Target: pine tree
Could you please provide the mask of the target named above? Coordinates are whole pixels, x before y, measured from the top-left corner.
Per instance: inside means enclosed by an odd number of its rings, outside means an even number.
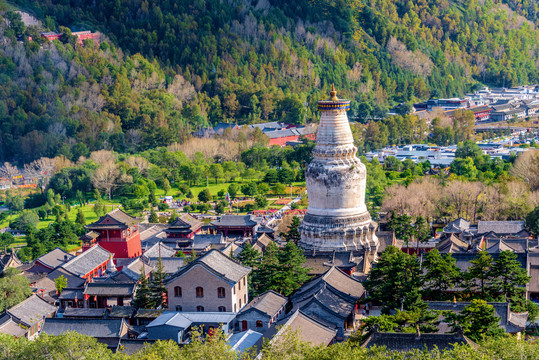
[[[455,332],[458,326],[462,327],[463,333],[472,339],[472,340],[477,341],[482,339],[486,336],[501,336],[505,332],[498,325],[500,319],[496,314],[493,306],[489,304],[484,300],[479,299],[475,299],[458,314],[449,311],[444,313],[445,318]]]
[[[275,282],[279,280],[275,276],[280,270],[278,255],[279,249],[272,241],[266,248],[259,265],[258,269],[252,273],[253,294],[258,295],[269,289],[275,290],[279,288],[279,284]]]
[[[86,223],[84,213],[83,214],[82,209],[79,208],[77,212],[76,220],[76,224],[77,223],[84,226]]]
[[[159,219],[155,211],[155,210],[152,209],[150,212],[150,214],[148,220],[149,223],[158,223],[159,221]]]
[[[148,280],[145,273],[144,268],[139,277],[138,282],[138,286],[136,294],[134,300],[134,305],[136,308],[140,308],[144,309],[148,308],[152,308],[151,299],[151,292],[150,292]]]
[[[438,249],[434,249],[426,254],[423,264],[426,272],[423,278],[425,293],[434,299],[443,300],[443,295],[445,291],[452,287],[458,282],[461,275],[460,270],[456,265],[456,261],[450,253],[443,256],[439,253]]]
[[[494,262],[491,268],[490,275],[492,279],[491,288],[492,293],[496,294],[500,293],[504,295],[506,301],[516,296],[521,297],[523,294],[525,285],[529,282],[530,278],[527,274],[525,270],[517,259],[517,255],[511,251],[506,250],[501,252]]]
[[[294,216],[288,229],[288,233],[281,233],[280,235],[288,242],[292,241],[293,242],[297,244],[301,237],[300,233],[298,229],[301,223],[299,217],[295,216]]]
[[[260,263],[261,258],[261,254],[249,243],[246,243],[243,249],[237,257],[241,264],[250,267],[254,269],[258,267]]]
[[[290,295],[309,279],[308,274],[309,270],[303,266],[305,259],[303,252],[293,241],[288,241],[282,250],[278,252],[277,257],[279,261],[279,271],[274,274],[274,279],[273,283],[277,285],[276,291],[286,296]]]
[[[150,294],[150,303],[152,306],[152,308],[157,308],[160,306],[166,306],[165,297],[167,290],[164,284],[164,279],[166,278],[166,274],[163,266],[161,257],[159,257],[154,271],[152,274],[152,279],[149,284]]]
[[[493,263],[492,256],[485,251],[480,251],[477,257],[469,262],[473,265],[468,269],[466,276],[466,280],[468,281],[468,288],[474,287],[476,280],[480,280],[480,285],[481,295],[484,296],[485,294],[485,290],[489,282],[491,275],[491,270]]]

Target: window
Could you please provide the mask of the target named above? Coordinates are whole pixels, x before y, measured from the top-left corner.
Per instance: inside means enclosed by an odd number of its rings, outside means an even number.
[[[202,287],[197,287],[196,290],[196,296],[197,298],[201,298],[204,297],[204,291]]]
[[[218,293],[218,298],[225,298],[225,288],[221,287],[218,287],[217,291]]]
[[[238,290],[241,290],[241,279],[239,283],[238,281]]]
[[[243,280],[243,285],[246,286],[246,277],[244,277]]]
[[[177,286],[175,287],[174,288],[174,296],[177,297],[182,297],[182,288],[178,286]]]
[[[197,312],[204,312],[204,307],[199,305],[196,309],[197,309]]]
[[[234,285],[233,289],[233,293],[235,296],[236,292],[236,288]]]
[[[240,298],[239,303],[239,307],[241,310],[242,306],[242,301]]]
[[[218,309],[219,312],[226,312],[226,307],[223,306],[219,306]]]
[[[256,323],[256,327],[259,328],[263,327],[263,322],[261,320],[257,320]]]
[[[182,311],[182,306],[178,305],[176,307],[176,311]]]
[[[234,304],[234,312],[237,312],[237,306],[238,305]]]
[[[244,303],[247,304],[247,296],[245,293],[244,298]]]

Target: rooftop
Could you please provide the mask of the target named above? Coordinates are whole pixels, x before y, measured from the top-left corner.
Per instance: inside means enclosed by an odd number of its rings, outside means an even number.
[[[219,251],[214,249],[203,256],[198,258],[190,263],[168,278],[166,282],[170,282],[173,279],[181,275],[193,267],[198,265],[203,266],[214,273],[235,283],[250,273],[251,269],[235,262],[230,258]]]
[[[45,317],[54,315],[53,314],[57,311],[57,307],[49,304],[49,303],[33,293],[30,297],[9,309],[8,308],[7,313],[19,320],[28,326],[31,326]]]
[[[155,244],[146,250],[143,255],[147,258],[156,257],[173,257],[176,252],[177,251],[173,249],[159,241]]]
[[[41,263],[49,268],[54,269],[59,266],[65,263],[74,258],[74,255],[68,253],[61,249],[57,247],[48,253],[34,260]]]
[[[71,331],[81,334],[97,338],[118,338],[124,336],[127,332],[127,325],[123,319],[87,319],[83,321],[79,319],[55,318],[50,318],[45,321],[42,330],[43,333],[56,336]]]
[[[252,309],[258,310],[270,317],[272,317],[279,312],[280,309],[288,302],[287,298],[275,292],[275,291],[270,290],[256,297],[243,308],[240,313],[243,313]]]
[[[515,234],[525,229],[524,226],[524,221],[478,221],[478,234],[482,234],[490,232],[493,232],[499,235]]]
[[[243,227],[252,227],[258,224],[254,220],[253,222],[251,215],[222,215],[219,220],[211,222],[211,224],[216,226]]]
[[[106,281],[93,281],[95,282],[87,283],[84,292],[85,295],[96,296],[115,296],[130,297],[134,295],[136,283],[131,282],[127,283],[116,282]]]
[[[87,226],[88,229],[114,228],[122,227],[123,228],[127,228],[139,223],[139,219],[135,218],[121,210],[122,209],[117,208],[103,216],[95,222]]]
[[[92,271],[96,268],[109,260],[111,253],[101,247],[101,246],[97,245],[90,248],[61,266],[64,269],[70,272],[75,275],[83,277]]]

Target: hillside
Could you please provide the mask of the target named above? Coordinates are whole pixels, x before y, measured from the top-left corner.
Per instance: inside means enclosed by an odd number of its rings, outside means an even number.
[[[329,84],[335,83],[340,96],[354,99],[349,117],[359,121],[383,115],[395,104],[433,97],[459,96],[482,84],[505,86],[539,82],[539,31],[537,27],[537,8],[525,1],[476,1],[318,0],[233,0],[227,1],[111,0],[14,0],[18,5],[33,12],[51,30],[59,30],[59,26],[100,31],[111,39],[99,48],[74,48],[69,44],[35,46],[35,40],[17,45],[3,44],[0,87],[5,95],[0,103],[2,122],[1,160],[31,161],[35,157],[77,152],[111,147],[120,152],[149,148],[185,139],[197,127],[228,120],[243,123],[277,120],[297,123],[316,120],[316,100],[325,97]],[[21,71],[23,57],[32,70]],[[35,142],[43,144],[33,148]]]

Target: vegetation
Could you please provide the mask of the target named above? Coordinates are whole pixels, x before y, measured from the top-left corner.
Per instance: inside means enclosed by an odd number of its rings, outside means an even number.
[[[193,342],[180,348],[173,341],[159,341],[130,356],[120,349],[116,354],[93,338],[70,332],[57,336],[42,335],[32,341],[22,338],[17,339],[8,335],[0,334],[0,346],[2,358],[8,360],[31,359],[84,359],[88,358],[108,360],[133,359],[177,359],[181,360],[206,359],[238,359],[238,354],[230,349],[221,333],[216,330],[211,337],[211,341],[202,336],[193,336]],[[399,353],[380,348],[364,349],[351,341],[326,347],[314,347],[299,340],[296,332],[286,331],[283,336],[283,341],[265,345],[263,351],[265,360],[289,360],[299,358],[308,360],[321,359],[371,359],[375,360],[412,358],[417,360],[438,359],[443,360],[456,358],[473,360],[488,359],[533,359],[539,357],[539,349],[535,343],[518,339],[512,336],[501,338],[494,338],[482,341],[476,349],[469,346],[457,345],[452,350],[412,351]],[[255,357],[245,352],[241,358],[247,360]]]
[[[0,279],[0,313],[20,303],[32,294],[29,281],[25,277],[20,275],[20,271],[13,268],[7,268],[2,273]]]

